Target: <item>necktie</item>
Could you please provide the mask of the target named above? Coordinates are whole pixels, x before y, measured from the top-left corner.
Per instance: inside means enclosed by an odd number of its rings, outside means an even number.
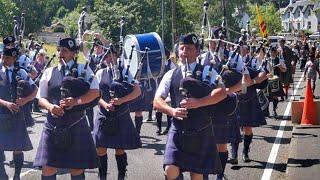
[[[62,65],[60,71],[63,77],[65,76],[65,69],[66,69],[65,65]]]
[[[113,81],[113,76],[112,69],[109,68],[108,71],[110,83],[111,82]]]
[[[6,68],[5,72],[6,74],[7,84],[10,84],[10,78],[9,73],[11,70],[7,68]]]

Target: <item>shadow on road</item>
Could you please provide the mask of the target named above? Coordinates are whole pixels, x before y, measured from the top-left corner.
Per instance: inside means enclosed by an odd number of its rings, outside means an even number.
[[[255,160],[251,160],[251,164],[252,162],[257,163],[259,164],[254,165],[250,165],[248,162],[248,165],[240,165],[232,166],[231,169],[234,170],[238,170],[242,168],[246,168],[259,169],[265,169],[265,168],[267,164],[267,162],[264,162]],[[273,165],[273,169],[276,171],[282,172],[284,173],[286,172],[286,168],[287,164],[285,163],[274,163]]]

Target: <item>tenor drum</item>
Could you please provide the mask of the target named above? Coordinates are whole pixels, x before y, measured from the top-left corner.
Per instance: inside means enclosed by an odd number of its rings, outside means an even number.
[[[258,100],[261,107],[261,110],[264,110],[270,106],[268,106],[269,104],[269,100],[266,95],[264,91],[265,90],[259,90],[257,94]]]
[[[275,93],[279,91],[280,91],[280,78],[277,76],[273,76],[273,77],[268,79],[269,86],[271,93]]]
[[[163,73],[164,69],[165,51],[163,43],[160,37],[157,33],[153,32],[151,33],[132,35],[126,35],[124,42],[124,50],[126,59],[125,62],[126,65],[130,64],[130,72],[134,77],[136,74],[139,80],[145,80],[149,79],[154,78],[154,79],[160,77]],[[129,58],[133,44],[135,46],[131,62],[129,62]],[[138,70],[140,62],[142,62],[142,67],[140,73]],[[149,48],[148,53],[144,53],[146,48]]]

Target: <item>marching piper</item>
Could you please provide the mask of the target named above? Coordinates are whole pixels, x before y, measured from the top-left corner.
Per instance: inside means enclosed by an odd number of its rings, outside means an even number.
[[[188,80],[186,70],[195,76],[195,72],[192,73],[196,67],[196,59],[199,54],[199,43],[196,35],[192,34],[180,36],[179,45],[179,55],[182,65],[176,69],[168,71],[164,76],[157,90],[154,101],[154,107],[158,110],[174,117],[169,131],[165,150],[164,161],[164,169],[167,180],[179,179],[183,179],[182,172],[190,172],[192,180],[202,179],[204,174],[215,174],[221,172],[221,166],[217,151],[210,114],[205,110],[206,106],[218,103],[226,97],[226,92],[220,83],[216,85],[216,78],[217,74],[215,70],[210,71],[208,66],[203,71],[203,75],[199,75],[201,80],[205,80],[208,73],[211,75],[208,80],[211,85],[215,85],[218,87],[211,91],[209,88],[202,88],[209,92],[201,98],[183,97],[179,90],[180,85],[184,84],[184,80]],[[189,89],[192,91],[185,94],[194,93],[198,94],[205,93],[199,89]],[[170,91],[172,106],[169,106],[165,101]],[[190,84],[185,83],[185,86],[197,84],[194,78]]]
[[[91,102],[99,97],[99,84],[91,69],[82,64],[78,64],[75,58],[78,48],[76,41],[72,38],[65,38],[59,40],[57,47],[59,62],[57,66],[46,69],[39,83],[39,91],[37,95],[39,101],[39,105],[48,110],[47,121],[45,122],[34,163],[34,167],[42,167],[42,179],[56,179],[57,168],[65,168],[70,169],[71,179],[73,180],[84,179],[84,170],[98,167],[98,158],[93,139],[85,117],[85,105]]]
[[[23,165],[24,157],[23,151],[28,151],[33,149],[29,136],[27,132],[24,113],[24,107],[27,103],[32,101],[35,97],[37,92],[37,88],[32,80],[28,76],[26,71],[19,68],[19,65],[13,65],[16,63],[18,55],[18,48],[5,48],[3,52],[2,62],[0,70],[0,179],[7,179],[8,177],[5,171],[3,162],[4,160],[4,151],[13,151],[13,161],[15,168],[15,173],[13,179],[18,180],[20,179],[20,173]],[[23,81],[26,81],[26,86],[22,86],[18,85]]]
[[[96,75],[99,83],[102,96],[99,102],[99,111],[95,122],[93,134],[100,162],[99,169],[99,176],[101,180],[105,180],[107,176],[108,160],[107,149],[115,149],[115,154],[118,170],[118,179],[120,180],[124,179],[127,170],[126,168],[128,164],[126,150],[138,149],[141,145],[140,137],[137,132],[130,116],[129,103],[132,100],[138,97],[141,93],[140,87],[137,82],[133,81],[133,78],[129,71],[125,68],[119,67],[116,64],[116,58],[112,58],[113,54],[117,54],[113,48],[110,51],[111,56],[109,56],[104,60],[107,67],[98,71]],[[124,77],[127,77],[126,82],[133,82],[133,85],[126,83],[124,85]]]
[[[243,151],[242,158],[244,162],[250,162],[249,156],[249,152],[250,146],[252,142],[253,134],[252,128],[267,124],[265,118],[258,100],[256,89],[264,89],[265,87],[258,88],[257,86],[262,83],[267,85],[266,81],[266,75],[265,68],[262,67],[266,55],[265,48],[261,47],[257,50],[259,53],[257,57],[251,58],[249,62],[247,63],[247,67],[249,71],[252,82],[248,84],[247,92],[243,94],[239,94],[239,117],[240,125],[243,130],[243,140],[244,146]],[[233,155],[231,159],[232,162],[237,162],[238,149],[239,145],[238,143],[231,143]]]
[[[222,74],[222,78],[229,94],[227,98],[223,101],[217,104],[218,108],[217,112],[213,113],[214,124],[213,125],[216,138],[217,146],[222,167],[222,173],[217,175],[217,180],[223,179],[225,175],[224,172],[227,163],[228,157],[227,143],[241,143],[241,137],[239,125],[237,121],[237,98],[235,92],[241,90],[242,71],[244,70],[242,59],[239,53],[234,52],[229,56],[228,60],[222,59],[216,53],[220,47],[222,42],[218,42],[214,40],[209,41],[209,50],[210,56],[205,56],[206,58],[203,62],[210,62],[210,65],[214,67],[217,72]],[[222,28],[217,27],[212,29],[211,39],[224,39],[223,38]],[[244,73],[246,81],[250,80],[248,72]],[[228,69],[222,69],[223,65],[227,65],[225,64],[229,64]],[[209,179],[206,175],[204,179]],[[225,110],[227,109],[230,110],[230,111]]]

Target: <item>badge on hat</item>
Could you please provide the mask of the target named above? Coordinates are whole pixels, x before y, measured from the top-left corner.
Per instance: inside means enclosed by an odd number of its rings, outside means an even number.
[[[196,35],[194,34],[186,34],[188,35],[183,35],[180,37],[179,44],[187,44],[185,45],[190,44],[192,44],[198,46],[196,45],[200,45],[198,43],[198,39]]]
[[[68,44],[71,49],[74,45],[74,42],[72,40],[68,40]]]

